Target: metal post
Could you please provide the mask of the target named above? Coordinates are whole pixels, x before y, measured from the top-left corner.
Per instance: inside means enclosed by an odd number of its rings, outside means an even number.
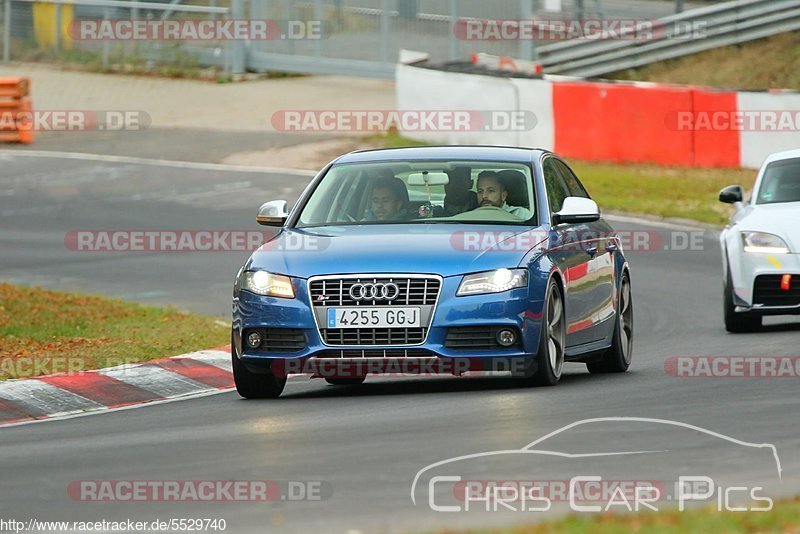
[[[287,12],[290,25],[291,24],[295,24],[297,20],[297,16],[295,8],[296,0],[287,0]],[[294,55],[295,53],[295,41],[290,38],[287,42],[288,53]],[[287,36],[289,36],[288,29],[287,27]]]
[[[684,9],[684,0],[676,0],[676,13],[682,13]]]
[[[390,30],[390,0],[382,0],[381,24],[381,28],[380,32],[381,36],[381,62],[385,64],[389,62],[389,52]]]
[[[576,0],[575,3],[576,15],[576,19],[579,20],[584,20],[585,16],[585,9],[584,0]]]
[[[245,43],[239,40],[233,42],[232,74],[236,75],[245,73],[246,53]],[[231,15],[234,20],[240,20],[244,18],[244,0],[231,0]]]
[[[536,44],[534,40],[520,39],[519,44],[519,51],[520,59],[528,60],[530,61],[536,59]],[[520,9],[521,19],[525,21],[529,21],[534,19],[534,8],[533,3],[536,0],[520,0]]]
[[[4,9],[4,19],[3,42],[3,62],[7,64],[10,60],[10,30],[11,8],[11,0],[5,0]]]
[[[323,0],[315,0],[314,9],[314,18],[316,23],[320,25],[321,31],[326,31],[326,28],[323,27],[323,20],[324,16],[323,11]],[[320,35],[315,44],[315,53],[316,57],[321,57],[322,53],[322,38],[325,35]]]
[[[60,2],[55,4],[55,39],[54,50],[59,53],[60,50],[61,33],[62,15],[62,5]]]
[[[450,61],[456,61],[459,59],[460,49],[457,31],[457,26],[459,23],[459,11],[458,0],[449,0],[450,26],[449,45],[449,57]]]
[[[102,68],[106,71],[109,67],[110,43],[108,39],[104,39],[102,49]],[[110,19],[110,15],[109,8],[105,6],[103,13],[104,21],[108,21]]]

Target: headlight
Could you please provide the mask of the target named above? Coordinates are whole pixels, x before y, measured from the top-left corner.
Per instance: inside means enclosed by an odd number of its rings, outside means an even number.
[[[526,287],[528,283],[528,274],[526,269],[499,269],[498,270],[472,274],[464,277],[457,292],[457,296],[475,295],[480,294],[498,293],[510,290],[516,288]]]
[[[241,289],[260,295],[287,298],[294,298],[294,294],[291,280],[288,276],[274,274],[264,271],[247,271],[242,274],[240,285]]]
[[[779,237],[773,234],[758,232],[741,232],[744,251],[750,253],[777,254],[785,254],[789,253],[789,249],[785,242]]]

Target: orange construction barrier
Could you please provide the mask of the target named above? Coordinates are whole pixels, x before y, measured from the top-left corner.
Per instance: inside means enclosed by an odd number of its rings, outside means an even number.
[[[30,91],[30,78],[0,78],[0,142],[13,142],[27,144],[34,143],[34,134],[30,120],[23,120],[22,115],[29,117],[32,112],[32,103],[29,97]]]

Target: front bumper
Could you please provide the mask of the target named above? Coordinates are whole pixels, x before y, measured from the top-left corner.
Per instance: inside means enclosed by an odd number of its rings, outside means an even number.
[[[759,290],[764,287],[763,278],[760,284],[755,283],[759,277],[776,277],[786,275],[792,275],[792,295],[795,290],[796,285],[800,280],[800,254],[787,254],[777,255],[742,253],[738,259],[738,265],[731,264],[731,270],[734,292],[734,302],[737,307],[737,312],[757,313],[767,315],[800,314],[800,301],[796,304],[777,304],[769,299],[765,299],[763,293],[759,295]]]
[[[341,358],[358,359],[393,358],[427,360],[433,359],[446,360],[453,359],[474,361],[485,369],[494,360],[526,358],[537,354],[543,302],[532,298],[532,287],[515,289],[504,293],[461,297],[454,296],[463,277],[444,277],[426,340],[422,343],[411,345],[325,345],[313,315],[306,280],[292,279],[295,292],[295,299],[266,297],[243,291],[233,301],[233,341],[236,352],[249,367],[272,367],[275,362],[294,361],[293,369],[301,368],[298,362],[319,358]],[[448,329],[452,327],[490,326],[513,327],[519,334],[520,343],[516,347],[490,350],[455,350],[445,346]],[[279,352],[254,351],[243,346],[242,333],[254,328],[295,329],[305,335],[305,346],[299,350]]]

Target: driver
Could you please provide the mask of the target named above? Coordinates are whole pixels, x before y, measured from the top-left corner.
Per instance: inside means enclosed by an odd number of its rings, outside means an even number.
[[[522,207],[509,206],[506,202],[508,193],[505,186],[496,172],[487,170],[482,172],[478,175],[477,188],[479,207],[495,207],[500,208],[523,220],[527,220],[532,217],[532,213],[529,209]]]
[[[404,183],[400,178],[384,176],[375,180],[371,197],[371,207],[366,214],[365,221],[394,221],[408,219],[408,202],[409,204],[408,192]]]

